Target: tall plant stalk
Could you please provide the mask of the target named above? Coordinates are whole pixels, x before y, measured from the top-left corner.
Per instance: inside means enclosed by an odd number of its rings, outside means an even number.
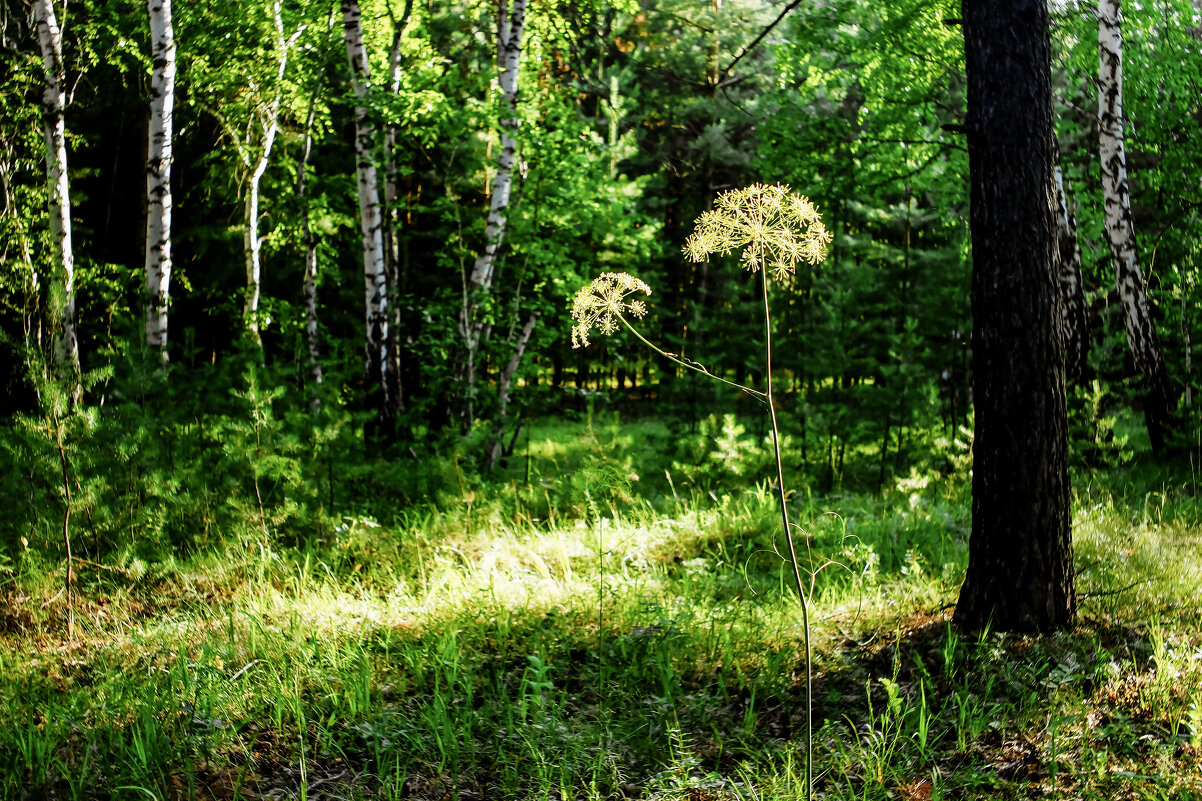
[[[765,386],[762,392],[712,374],[701,364],[664,351],[649,341],[626,318],[642,318],[647,311],[645,302],[636,296],[652,294],[649,285],[625,273],[604,273],[578,293],[573,303],[573,347],[587,346],[592,328],[612,334],[621,322],[642,342],[670,361],[757,397],[766,404],[771,423],[780,515],[802,614],[806,672],[806,798],[813,799],[812,652],[809,610],[816,576],[829,562],[815,568],[807,544],[809,587],[805,584],[789,518],[780,437],[773,390],[771,319],[768,286],[769,274],[782,281],[795,272],[798,263],[816,264],[823,259],[830,238],[816,209],[804,198],[791,194],[788,187],[757,184],[718,196],[714,209],[698,218],[695,232],[687,240],[683,251],[692,261],[705,261],[714,253],[725,255],[739,249],[742,265],[760,274],[765,330]]]
[[[776,471],[779,506],[793,574],[802,611],[806,674],[806,777],[807,799],[812,796],[813,757],[812,752],[813,737],[812,720],[812,656],[809,614],[810,594],[804,586],[787,507],[787,502],[779,431],[772,388],[773,377],[772,372],[771,320],[769,303],[767,275],[763,274],[761,282],[765,319],[765,349],[766,383],[765,400],[770,415]],[[811,576],[813,576],[813,563],[809,559]]]

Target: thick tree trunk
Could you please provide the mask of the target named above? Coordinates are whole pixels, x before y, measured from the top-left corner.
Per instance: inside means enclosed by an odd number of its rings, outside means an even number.
[[[1054,179],[1056,191],[1057,209],[1058,274],[1062,305],[1061,330],[1065,354],[1066,378],[1071,381],[1080,381],[1085,374],[1087,358],[1090,344],[1088,324],[1081,272],[1081,252],[1077,237],[1075,218],[1068,206],[1063,173],[1058,162],[1054,165]]]
[[[473,407],[479,350],[487,336],[488,326],[479,313],[480,307],[490,294],[499,252],[507,225],[507,212],[512,189],[512,172],[516,157],[517,143],[514,137],[520,121],[517,110],[520,65],[527,0],[514,0],[511,10],[506,0],[501,0],[498,13],[497,62],[505,116],[500,120],[501,134],[496,174],[494,178],[485,233],[485,245],[465,283],[463,302],[460,314],[460,333],[464,341],[465,354],[459,377],[460,408],[458,412],[462,434],[469,432],[474,415]]]
[[[968,570],[955,613],[956,624],[971,629],[1038,631],[1072,624],[1075,613],[1072,560],[1063,351],[1058,331],[1060,308],[1055,264],[1056,230],[1054,202],[1049,27],[1047,0],[962,0],[968,88],[966,125],[970,162],[970,224],[973,258],[972,294],[974,391],[976,415],[973,481],[973,516]]]
[[[1153,451],[1158,454],[1162,451],[1167,428],[1171,423],[1179,392],[1169,379],[1158,337],[1149,309],[1144,280],[1138,261],[1124,145],[1122,98],[1122,52],[1120,0],[1100,0],[1098,7],[1100,72],[1099,77],[1099,143],[1105,208],[1106,230],[1116,268],[1118,291],[1123,306],[1126,331],[1136,368],[1146,381],[1145,417]]]
[[[34,12],[40,48],[44,63],[45,83],[42,99],[51,239],[54,261],[51,279],[48,283],[49,304],[55,340],[53,356],[55,371],[75,401],[81,396],[79,352],[75,324],[74,274],[64,115],[64,69],[62,59],[61,34],[50,0],[34,0]]]
[[[286,71],[290,48],[302,31],[303,27],[286,40],[282,21],[280,0],[273,0],[273,21],[277,37],[278,61],[275,94],[259,121],[262,128],[263,139],[260,153],[251,170],[244,210],[245,223],[244,242],[247,281],[243,312],[247,327],[257,345],[261,346],[259,310],[261,291],[261,240],[259,236],[259,188],[262,177],[270,163],[270,158],[278,128],[278,122],[283,90],[283,79]]]
[[[171,177],[174,85],[176,66],[176,50],[173,34],[171,0],[148,0],[153,67],[150,86],[150,118],[148,136],[147,186],[147,221],[145,255],[146,301],[146,334],[148,346],[159,351],[164,362],[168,360],[168,307],[171,272],[171,216],[172,210]]]
[[[391,408],[388,348],[389,330],[386,270],[377,171],[373,153],[375,129],[368,116],[367,104],[370,70],[362,33],[360,10],[357,0],[342,0],[345,41],[357,103],[355,111],[355,147],[365,283],[365,366],[370,395],[382,421]]]

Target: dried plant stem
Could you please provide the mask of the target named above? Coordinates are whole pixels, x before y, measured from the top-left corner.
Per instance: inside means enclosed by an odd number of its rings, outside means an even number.
[[[772,389],[772,350],[770,313],[767,284],[768,278],[765,272],[761,270],[762,292],[765,316],[765,344],[766,390],[763,394],[768,407],[771,423],[774,453],[778,478],[777,485],[782,523],[789,552],[790,561],[803,614],[803,631],[805,650],[806,690],[806,799],[812,799],[813,783],[812,663],[812,658],[809,615],[809,596],[803,583],[788,513],[779,431]]]
[[[763,392],[748,387],[725,379],[715,375],[696,363],[691,363],[661,349],[647,339],[622,316],[618,315],[618,319],[643,343],[662,356],[681,366],[688,368],[719,382],[734,387],[759,398],[766,399],[767,395]]]
[[[781,281],[794,274],[799,264],[818,264],[832,236],[824,228],[817,210],[806,198],[791,194],[787,186],[755,184],[718,195],[714,208],[698,217],[694,233],[687,238],[682,252],[693,262],[706,261],[714,254],[727,255],[739,249],[742,266],[760,274],[765,321],[765,391],[755,390],[712,374],[703,365],[664,351],[649,341],[626,320],[625,313],[641,319],[648,311],[639,294],[651,295],[650,286],[626,273],[604,273],[578,292],[573,302],[573,347],[588,346],[588,333],[595,327],[607,334],[615,332],[619,319],[641,342],[672,362],[756,397],[767,404],[771,422],[781,518],[803,617],[806,676],[806,800],[813,800],[813,776],[812,653],[809,609],[817,573],[834,562],[828,560],[816,570],[806,537],[808,589],[804,583],[789,518],[780,436],[773,395],[771,321],[768,290],[768,274]]]

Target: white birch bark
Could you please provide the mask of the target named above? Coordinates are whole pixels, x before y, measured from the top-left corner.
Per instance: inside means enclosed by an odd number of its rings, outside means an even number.
[[[1183,292],[1180,303],[1181,326],[1184,348],[1185,387],[1183,404],[1187,409],[1193,406],[1193,391],[1192,360],[1191,356],[1192,346],[1188,320],[1185,294]]]
[[[526,0],[514,0],[512,10],[508,10],[506,1],[502,0],[499,12],[498,31],[498,53],[499,83],[507,116],[500,120],[501,127],[500,150],[493,184],[486,230],[485,248],[474,264],[469,283],[471,287],[483,289],[486,293],[490,288],[495,271],[497,253],[502,243],[507,223],[507,213],[512,187],[512,171],[516,156],[517,143],[514,137],[520,122],[517,111],[517,101],[522,40],[527,4]]]
[[[390,408],[388,365],[388,302],[381,213],[377,171],[372,152],[375,130],[368,116],[367,99],[370,83],[370,68],[363,38],[360,11],[357,0],[342,0],[345,42],[351,69],[353,89],[357,99],[355,114],[355,150],[365,282],[365,364],[369,385],[377,385],[382,400],[381,413]]]
[[[323,380],[320,358],[316,293],[316,283],[318,271],[317,241],[312,231],[306,195],[307,185],[307,167],[312,147],[317,98],[319,90],[315,89],[310,101],[305,124],[302,153],[297,170],[296,196],[301,207],[302,237],[305,250],[304,291],[306,306],[306,335],[311,377],[315,386],[321,385]],[[320,396],[314,391],[311,403],[314,413],[320,410]]]
[[[396,153],[399,139],[398,125],[388,124],[385,135],[385,165],[384,196],[386,232],[386,275],[389,299],[391,306],[388,351],[389,362],[390,396],[397,411],[404,411],[404,393],[401,378],[401,349],[400,345],[401,323],[399,300],[402,280],[400,242],[399,238],[400,222],[398,207],[399,191],[399,165]],[[392,3],[388,3],[388,12],[394,27],[393,40],[389,55],[389,91],[395,96],[400,93],[402,78],[402,46],[404,34],[412,12],[412,0],[406,0],[399,18],[393,14]]]
[[[174,82],[176,70],[176,49],[173,33],[171,0],[148,0],[153,66],[150,87],[150,117],[148,137],[147,182],[147,226],[145,256],[146,300],[146,334],[148,347],[160,351],[163,362],[167,362],[169,289],[172,268],[170,231],[171,227],[172,197],[170,184],[172,157]]]
[[[485,234],[485,245],[465,283],[463,303],[460,315],[460,333],[464,341],[465,355],[460,381],[463,395],[459,412],[461,429],[466,434],[470,428],[474,414],[472,406],[475,393],[476,367],[478,352],[487,330],[486,323],[477,316],[477,309],[490,292],[496,268],[497,255],[502,245],[507,224],[507,212],[512,190],[512,174],[517,152],[516,131],[520,123],[517,107],[522,40],[528,0],[514,0],[511,9],[507,0],[501,0],[498,12],[497,59],[499,74],[499,84],[504,105],[496,173],[493,182]]]
[[[1149,310],[1145,286],[1137,255],[1124,144],[1122,97],[1122,50],[1120,0],[1100,0],[1098,7],[1099,33],[1099,142],[1105,210],[1105,227],[1116,268],[1118,290],[1124,313],[1126,331],[1136,367],[1147,381],[1149,392],[1145,407],[1153,450],[1158,452],[1162,446],[1163,428],[1171,417],[1177,396],[1169,381],[1159,341]]]
[[[278,63],[275,90],[271,101],[259,120],[263,139],[258,157],[252,167],[249,162],[249,151],[244,153],[244,164],[251,169],[244,207],[244,251],[246,262],[247,285],[245,295],[243,312],[248,330],[257,344],[261,345],[259,310],[261,294],[261,241],[258,228],[259,218],[260,181],[270,163],[270,158],[278,128],[278,121],[283,89],[283,80],[286,70],[290,49],[304,29],[303,25],[288,38],[284,34],[280,0],[273,0],[273,23],[275,28]]]
[[[1058,277],[1061,290],[1062,308],[1061,326],[1064,348],[1067,378],[1076,381],[1084,375],[1086,357],[1089,343],[1084,295],[1080,268],[1081,252],[1076,232],[1076,220],[1068,206],[1064,178],[1060,164],[1056,163],[1053,168],[1057,202],[1058,252]]]
[[[80,365],[75,323],[74,275],[64,115],[64,70],[62,60],[61,34],[50,0],[34,0],[34,14],[45,73],[45,84],[42,99],[47,175],[49,194],[49,215],[55,274],[48,283],[51,313],[55,329],[54,360],[57,374],[66,382],[71,398],[78,400],[80,396]]]
[[[493,431],[493,438],[488,451],[488,466],[490,470],[496,466],[502,451],[507,410],[512,382],[539,317],[541,313],[534,311],[528,319],[519,336],[509,363],[498,379],[498,406]]]

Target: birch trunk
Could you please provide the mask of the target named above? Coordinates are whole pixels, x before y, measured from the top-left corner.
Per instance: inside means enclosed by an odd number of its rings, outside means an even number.
[[[512,382],[540,315],[536,310],[529,317],[518,338],[510,362],[498,380],[498,408],[493,427],[493,438],[490,444],[488,454],[488,469],[495,467],[501,454],[508,403]]]
[[[1066,372],[1066,379],[1077,382],[1084,376],[1089,345],[1088,323],[1080,268],[1081,252],[1076,232],[1076,221],[1068,206],[1063,171],[1057,162],[1054,167],[1057,206],[1058,275],[1062,302],[1061,333],[1064,344]]]
[[[316,106],[319,90],[315,89],[309,103],[304,132],[302,153],[297,170],[296,196],[301,208],[302,239],[305,251],[304,290],[306,305],[306,337],[311,377],[315,388],[322,384],[323,378],[320,362],[320,352],[318,342],[318,325],[316,295],[316,281],[318,272],[317,241],[312,231],[306,194],[307,188],[307,167],[312,148]],[[320,396],[314,390],[311,403],[314,412],[320,411]]]
[[[459,411],[461,431],[465,434],[469,431],[474,415],[473,406],[478,352],[487,331],[486,322],[478,317],[478,308],[490,293],[496,267],[497,255],[503,242],[512,187],[512,174],[517,148],[515,136],[520,121],[517,111],[520,61],[527,0],[514,0],[511,10],[506,0],[501,0],[498,12],[497,55],[500,87],[504,104],[497,169],[493,182],[485,235],[485,245],[465,283],[463,303],[460,315],[460,331],[465,347],[465,357],[459,381],[462,394]]]
[[[398,207],[400,172],[396,153],[399,139],[398,125],[390,124],[385,133],[385,200],[387,236],[386,261],[386,277],[391,308],[388,350],[389,357],[388,374],[390,381],[390,394],[396,411],[403,411],[405,407],[402,380],[400,336],[402,331],[399,299],[402,289],[401,259],[399,234],[400,224]],[[389,56],[389,90],[394,96],[399,94],[402,80],[401,52],[404,33],[412,12],[412,0],[406,0],[399,20],[393,15],[391,2],[387,7],[395,30]]]
[[[388,340],[389,332],[387,283],[377,171],[372,151],[375,129],[368,116],[367,103],[370,75],[369,64],[363,39],[360,11],[357,0],[342,0],[345,42],[351,70],[353,87],[357,100],[355,112],[355,147],[365,283],[365,365],[370,392],[375,396],[382,420],[390,408],[388,365]]]
[[[1160,344],[1149,309],[1144,280],[1138,261],[1132,214],[1124,142],[1122,99],[1122,50],[1120,0],[1100,0],[1098,8],[1099,30],[1099,142],[1105,209],[1105,226],[1115,264],[1119,296],[1123,306],[1126,331],[1136,367],[1144,378],[1148,391],[1145,401],[1145,418],[1154,454],[1159,454],[1163,449],[1166,430],[1171,423],[1178,392],[1169,379]]]
[[[172,266],[170,229],[172,208],[171,178],[174,86],[176,67],[176,49],[173,34],[171,0],[148,0],[153,66],[150,87],[150,116],[148,137],[147,186],[147,226],[145,256],[146,298],[146,334],[148,346],[159,351],[163,362],[168,361],[168,301]]]
[[[34,0],[34,14],[45,73],[45,84],[42,99],[47,175],[49,194],[49,218],[54,261],[52,278],[48,283],[51,316],[55,330],[54,357],[55,371],[65,383],[69,394],[75,401],[81,397],[79,355],[75,324],[74,275],[64,115],[65,100],[63,87],[64,77],[60,31],[50,0]]]
[[[263,139],[259,156],[252,168],[249,162],[249,148],[246,153],[244,163],[251,168],[244,208],[244,246],[247,280],[243,312],[247,327],[257,345],[262,346],[260,330],[259,310],[261,294],[261,241],[258,230],[260,193],[259,188],[261,179],[269,165],[271,153],[278,128],[278,121],[283,89],[283,80],[286,70],[290,48],[303,30],[303,26],[286,39],[283,27],[280,0],[273,0],[273,21],[276,33],[278,60],[275,92],[269,105],[259,121],[262,128]]]

